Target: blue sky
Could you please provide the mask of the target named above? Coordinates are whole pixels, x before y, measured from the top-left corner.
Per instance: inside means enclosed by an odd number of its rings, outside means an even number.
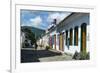
[[[21,10],[20,14],[21,16],[21,26],[30,26],[42,29],[46,29],[45,30],[50,26],[54,19],[57,19],[57,23],[58,23],[70,14],[70,12],[65,12],[51,11],[44,11],[30,10]]]

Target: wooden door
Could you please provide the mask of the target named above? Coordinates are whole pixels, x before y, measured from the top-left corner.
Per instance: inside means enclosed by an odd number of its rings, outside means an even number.
[[[64,51],[64,41],[63,34],[61,32],[60,36],[59,40],[60,39],[59,44],[60,48],[59,46],[59,50]]]
[[[56,35],[54,35],[54,47],[56,50]]]
[[[81,29],[81,52],[86,52],[86,30],[87,32],[86,28],[86,24],[84,24],[86,23],[82,24]]]

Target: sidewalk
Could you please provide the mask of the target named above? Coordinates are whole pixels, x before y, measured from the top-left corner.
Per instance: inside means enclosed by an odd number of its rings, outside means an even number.
[[[64,61],[73,60],[72,57],[72,56],[64,54],[61,55],[57,56],[59,55],[51,57],[40,58],[38,59],[42,62],[46,62],[55,61]]]

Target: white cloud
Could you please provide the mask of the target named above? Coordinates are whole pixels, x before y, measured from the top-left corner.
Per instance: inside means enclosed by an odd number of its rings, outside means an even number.
[[[40,16],[38,16],[32,19],[30,19],[31,24],[35,27],[38,27],[42,22],[42,20]]]
[[[58,13],[49,14],[48,18],[47,19],[48,22],[53,22],[53,19],[57,19],[57,23],[58,23],[70,14],[71,13],[62,13],[56,12]]]
[[[25,23],[27,24],[23,24],[20,26],[32,26],[32,24],[29,24]]]
[[[53,13],[55,14],[49,14],[49,15],[47,19],[48,22],[53,22],[53,19],[57,19],[59,15],[58,13]]]
[[[28,26],[39,27],[40,26],[42,22],[42,18],[40,16],[36,16],[38,17],[32,18],[30,20],[20,26]]]

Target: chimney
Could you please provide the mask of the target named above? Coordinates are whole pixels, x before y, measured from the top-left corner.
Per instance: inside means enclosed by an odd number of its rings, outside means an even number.
[[[57,19],[54,19],[53,21],[53,25],[54,23],[56,26],[57,22]]]

